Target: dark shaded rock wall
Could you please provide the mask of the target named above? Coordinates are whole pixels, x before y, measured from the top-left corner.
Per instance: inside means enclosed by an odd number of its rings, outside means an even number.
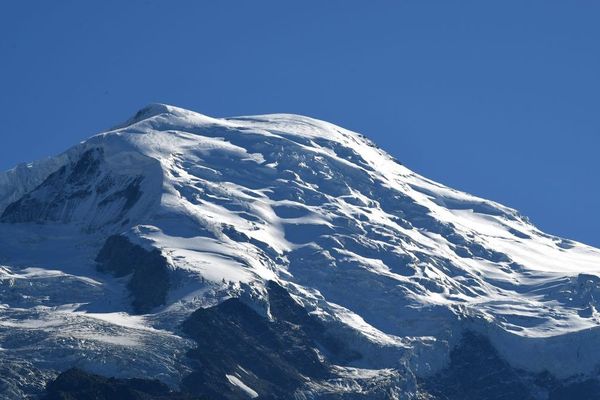
[[[108,378],[90,373],[77,369],[71,369],[62,373],[54,380],[48,383],[45,396],[41,400],[201,400],[201,397],[194,397],[178,392],[171,391],[168,386],[156,380],[144,379],[124,379]]]
[[[345,349],[343,345],[335,343],[333,339],[325,340],[324,328],[288,295],[287,291],[273,282],[268,284],[269,298],[273,320],[262,317],[238,299],[233,298],[211,308],[197,310],[183,323],[183,330],[196,341],[198,346],[187,354],[193,360],[195,371],[183,381],[183,387],[192,393],[203,394],[216,399],[244,399],[249,395],[229,384],[225,375],[235,376],[256,392],[261,399],[278,399],[288,398],[309,379],[320,380],[332,377],[328,361],[318,355],[317,348],[324,348],[329,353],[359,356]]]
[[[157,249],[149,251],[140,246],[131,243],[125,236],[113,235],[108,238],[99,253],[96,259],[99,271],[112,274],[116,277],[121,277],[132,274],[127,286],[132,296],[132,307],[136,313],[145,313],[160,305],[165,304],[166,298],[170,285],[167,261]]]
[[[85,220],[92,226],[101,226],[105,224],[122,222],[126,217],[127,212],[134,207],[142,197],[143,176],[118,176],[103,170],[104,154],[102,148],[92,148],[82,153],[79,159],[63,166],[51,174],[39,185],[6,207],[0,215],[0,222],[7,223],[25,223],[29,222],[42,223],[54,222],[68,223],[74,220],[81,222]],[[89,213],[89,209],[95,209],[95,213]]]
[[[463,336],[458,346],[451,351],[449,366],[435,375],[426,379],[422,379],[420,383],[421,393],[425,399],[438,400],[571,400],[577,399],[594,400],[600,400],[600,382],[596,379],[589,378],[564,381],[559,380],[546,373],[536,374],[514,368],[504,361],[495,350],[487,338],[481,335],[467,331]]]

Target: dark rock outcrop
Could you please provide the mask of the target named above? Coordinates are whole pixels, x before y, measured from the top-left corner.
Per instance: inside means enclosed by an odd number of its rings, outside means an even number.
[[[451,351],[450,358],[450,365],[445,369],[431,378],[424,380],[423,387],[428,394],[434,399],[455,400],[494,400],[498,399],[515,400],[533,400],[530,390],[526,382],[520,374],[503,360],[499,356],[487,339],[474,333],[466,332],[458,346]]]
[[[351,349],[344,343],[328,332],[327,327],[316,317],[310,314],[299,304],[295,301],[285,289],[274,281],[269,281],[267,287],[269,296],[270,312],[274,319],[278,321],[284,321],[302,329],[318,346],[321,351],[332,361],[338,364],[343,364],[360,359],[361,354]]]
[[[271,281],[268,286],[270,304],[273,321],[261,316],[237,298],[231,298],[214,307],[196,310],[183,324],[184,331],[199,345],[187,354],[193,362],[195,371],[183,380],[183,387],[191,393],[207,395],[211,398],[232,400],[248,398],[248,392],[231,383],[232,378],[242,382],[262,399],[288,399],[309,380],[321,380],[333,377],[327,359],[319,355],[318,348],[325,353],[346,358],[359,357],[357,353],[352,352],[325,334],[325,329],[316,318],[308,314],[304,308],[293,300],[285,289]]]
[[[99,253],[96,259],[99,271],[111,274],[116,277],[122,277],[132,274],[127,286],[132,296],[132,305],[135,312],[140,313],[148,312],[154,308],[165,303],[169,288],[169,275],[167,261],[157,249],[150,251],[132,243],[125,237],[119,235],[113,235],[108,238]]]
[[[577,399],[600,400],[600,381],[590,378],[561,381],[547,373],[537,374],[517,369],[511,366],[500,357],[487,338],[478,334],[468,331],[463,334],[460,344],[450,353],[450,363],[447,368],[431,377],[421,380],[420,385],[423,398],[431,400],[535,400],[539,399],[554,400],[566,400]]]
[[[141,184],[143,180],[143,176],[119,176],[103,170],[104,152],[101,148],[91,148],[82,153],[77,160],[64,165],[47,177],[42,183],[7,206],[0,215],[0,222],[7,223],[25,223],[29,222],[42,223],[56,222],[63,223],[74,222],[86,223],[91,227],[98,227],[111,223],[121,222],[126,217],[126,213],[137,204],[142,196]],[[97,215],[89,215],[89,210],[94,208],[98,210]]]
[[[202,399],[178,392],[174,392],[166,385],[157,380],[141,379],[123,379],[109,378],[93,374],[74,368],[61,373],[56,379],[48,383],[45,396],[41,400],[200,400]]]
[[[68,212],[74,207],[70,205],[91,194],[91,188],[87,183],[99,174],[99,167],[103,152],[99,149],[90,149],[82,154],[79,160],[69,165],[65,165],[50,175],[39,185],[16,201],[7,206],[0,217],[0,221],[9,223],[55,221],[62,221],[68,218]]]

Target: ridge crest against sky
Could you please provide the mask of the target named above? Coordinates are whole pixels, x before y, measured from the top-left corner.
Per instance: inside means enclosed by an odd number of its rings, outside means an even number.
[[[310,116],[361,132],[414,171],[445,184],[516,208],[547,232],[600,246],[600,187],[598,183],[600,134],[600,54],[598,50],[600,4],[591,2],[505,2],[499,3],[397,2],[313,1],[285,5],[280,2],[201,2],[110,1],[93,3],[16,1],[3,4],[0,21],[0,170],[59,153],[73,144],[130,117],[124,113],[157,100],[217,117],[285,112]]]

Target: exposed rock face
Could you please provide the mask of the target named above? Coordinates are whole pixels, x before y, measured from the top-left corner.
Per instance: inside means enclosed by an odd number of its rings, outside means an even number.
[[[77,159],[68,164],[62,166],[56,171],[52,173],[39,185],[14,202],[7,205],[0,216],[0,222],[11,223],[24,223],[28,222],[45,223],[58,223],[81,222],[86,219],[90,228],[101,226],[108,223],[115,223],[124,219],[126,214],[138,201],[142,195],[141,186],[142,176],[120,176],[108,171],[104,171],[102,167],[104,152],[101,148],[93,148],[86,151]]]
[[[277,321],[286,322],[292,325],[294,329],[300,328],[313,340],[315,344],[325,356],[334,362],[341,365],[360,360],[362,356],[358,351],[350,349],[346,343],[338,338],[328,330],[328,327],[324,324],[315,316],[310,314],[299,304],[295,301],[285,289],[274,281],[270,281],[267,286],[270,306],[269,311],[273,318]]]
[[[48,383],[46,395],[41,400],[201,400],[201,398],[171,391],[168,386],[156,380],[144,379],[122,379],[108,378],[93,374],[77,369],[70,369],[60,374],[55,380]]]
[[[132,244],[125,236],[113,235],[107,239],[96,259],[99,271],[112,274],[116,277],[122,277],[132,274],[127,286],[131,294],[133,311],[137,313],[145,313],[160,305],[164,305],[169,288],[169,275],[167,261],[157,249],[149,251],[138,245]]]
[[[497,352],[487,339],[482,335],[468,331],[463,334],[460,344],[452,350],[450,364],[443,370],[431,377],[421,380],[420,385],[421,395],[433,400],[536,400],[540,399],[555,400],[585,399],[590,400],[600,399],[600,383],[597,379],[577,378],[565,381],[558,380],[547,373],[537,374],[511,367]]]
[[[248,397],[248,393],[236,386],[231,385],[229,376],[239,380],[256,392],[260,398],[284,398],[293,393],[309,379],[323,380],[331,376],[327,364],[320,359],[316,350],[316,344],[305,326],[283,319],[268,320],[260,316],[238,299],[228,299],[216,307],[197,310],[185,322],[182,329],[198,343],[197,348],[189,352],[188,356],[198,364],[194,372],[184,380],[184,387],[194,393],[203,394],[216,399],[243,399]]]
[[[434,399],[461,400],[478,400],[482,399],[493,400],[499,399],[524,400],[534,400],[531,388],[523,375],[509,365],[499,357],[495,350],[486,339],[474,333],[466,332],[463,337],[460,344],[451,353],[451,361],[448,367],[438,374],[424,381],[423,390]]]

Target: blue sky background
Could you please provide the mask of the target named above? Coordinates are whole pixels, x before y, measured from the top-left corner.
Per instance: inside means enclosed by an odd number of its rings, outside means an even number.
[[[437,181],[517,208],[545,231],[600,246],[600,1],[227,1],[44,1],[8,0],[0,2],[0,169],[60,152],[79,141],[125,119],[149,102],[165,102],[215,116],[289,112],[321,118],[365,134],[412,169]]]

